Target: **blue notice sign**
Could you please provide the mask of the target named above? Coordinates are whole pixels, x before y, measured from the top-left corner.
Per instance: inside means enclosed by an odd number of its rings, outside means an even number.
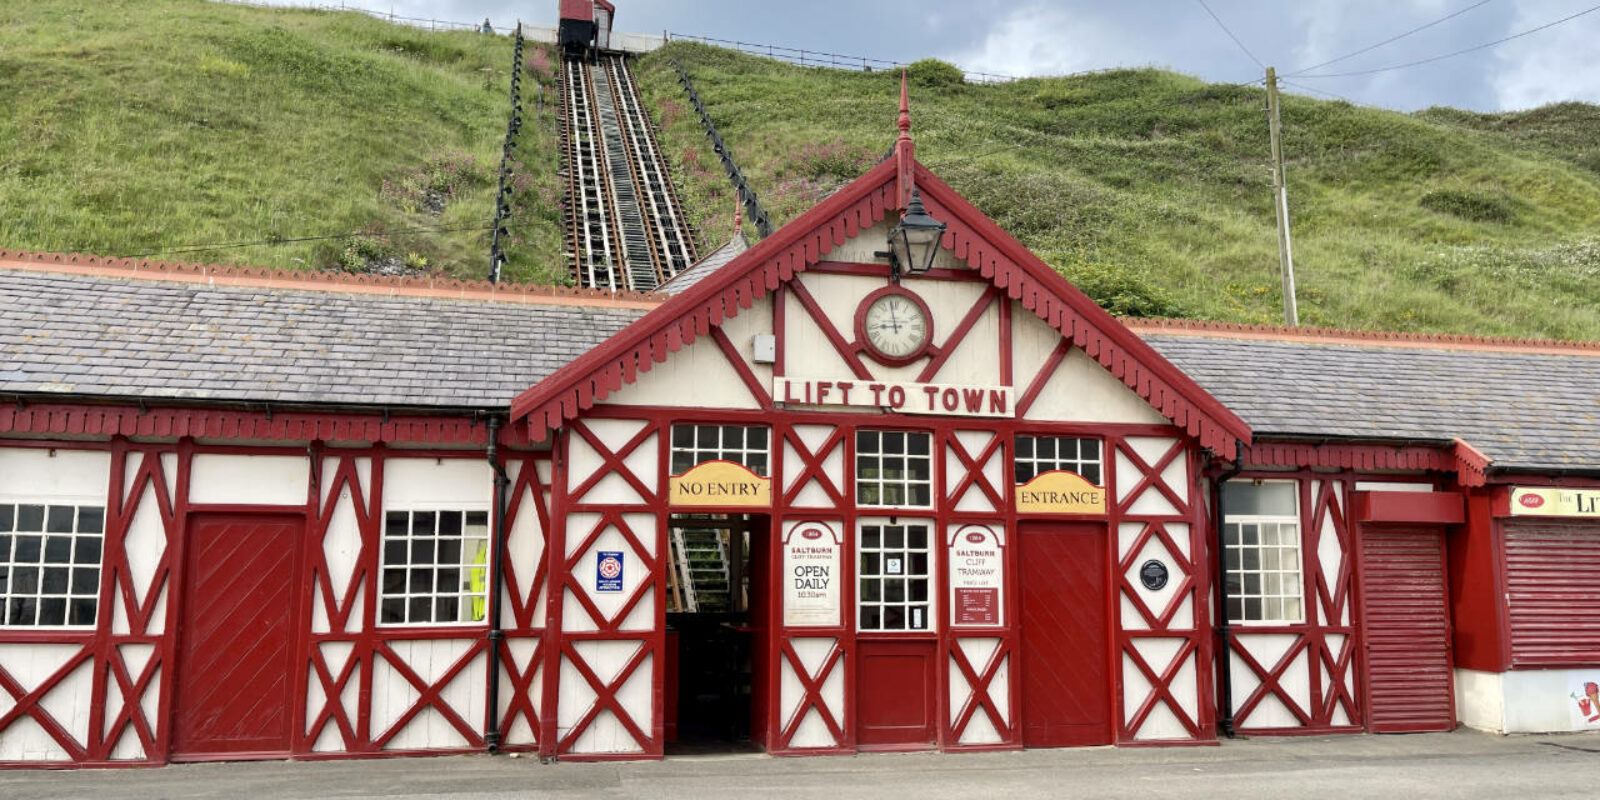
[[[597,555],[596,570],[596,592],[621,592],[623,588],[624,553],[619,551],[599,551]]]

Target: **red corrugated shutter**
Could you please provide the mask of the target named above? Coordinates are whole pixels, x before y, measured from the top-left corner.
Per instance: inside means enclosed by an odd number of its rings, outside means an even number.
[[[1368,690],[1368,719],[1373,732],[1404,732],[1449,730],[1454,728],[1453,683],[1443,537],[1441,530],[1390,530],[1369,528],[1363,532],[1363,566],[1362,573]]]
[[[1513,667],[1591,666],[1600,662],[1600,525],[1592,523],[1521,522],[1505,526],[1507,585]]]

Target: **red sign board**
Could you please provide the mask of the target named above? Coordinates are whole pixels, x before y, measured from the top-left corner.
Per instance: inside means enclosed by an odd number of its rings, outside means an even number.
[[[999,612],[999,589],[994,587],[955,587],[954,592],[954,623],[958,625],[1000,625]]]

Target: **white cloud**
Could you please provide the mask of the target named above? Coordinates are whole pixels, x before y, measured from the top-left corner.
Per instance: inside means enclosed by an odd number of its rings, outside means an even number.
[[[1596,13],[1503,45],[1496,49],[1494,57],[1499,67],[1492,81],[1493,92],[1500,110],[1525,109],[1564,100],[1600,101],[1600,74],[1593,69],[1594,42],[1600,35],[1600,13]],[[1511,31],[1527,30],[1565,16],[1547,4],[1520,5]]]
[[[949,55],[948,59],[969,70],[1019,76],[1060,75],[1108,66],[1115,61],[1126,61],[1126,55],[1133,50],[1117,30],[1083,14],[1036,4],[1013,9],[992,26],[976,46]]]

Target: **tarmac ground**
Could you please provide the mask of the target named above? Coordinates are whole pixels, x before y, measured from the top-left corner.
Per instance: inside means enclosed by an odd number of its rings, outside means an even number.
[[[1305,798],[1518,798],[1600,798],[1600,732],[1550,735],[1497,736],[1463,729],[1452,733],[1239,739],[1215,747],[1091,748],[974,753],[871,754],[805,758],[774,758],[759,754],[681,756],[653,762],[541,763],[536,757],[468,756],[300,762],[271,761],[176,765],[150,769],[22,770],[0,772],[0,799],[215,798],[274,800],[293,798],[632,798],[714,800],[724,798],[803,798],[810,800],[913,797],[919,800],[990,798]]]

